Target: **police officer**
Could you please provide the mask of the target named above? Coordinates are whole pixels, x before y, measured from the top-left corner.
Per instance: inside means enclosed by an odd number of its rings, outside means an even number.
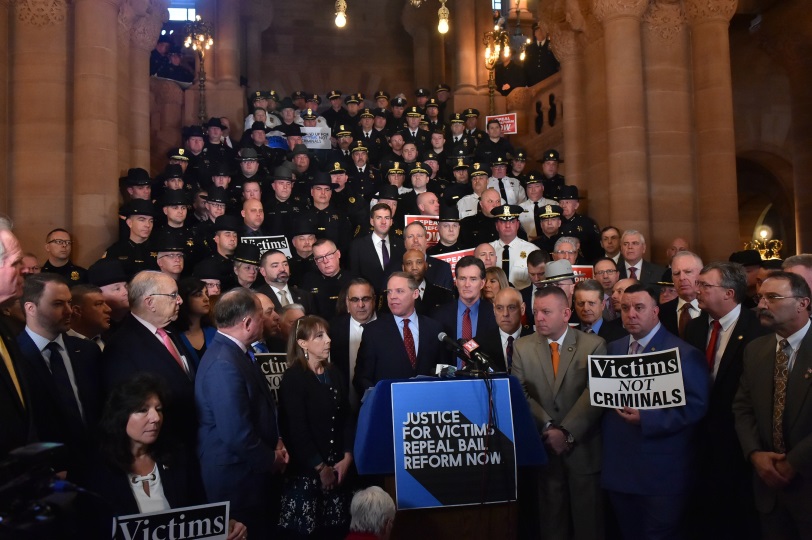
[[[586,264],[591,265],[604,255],[600,243],[600,231],[596,222],[587,216],[576,213],[579,206],[580,197],[577,186],[571,185],[564,185],[559,190],[559,204],[562,209],[562,219],[561,232],[563,236],[572,236],[578,238],[581,243],[581,250]]]
[[[213,265],[220,280],[222,290],[226,291],[236,285],[236,278],[233,269],[233,256],[239,242],[239,231],[242,224],[241,220],[233,216],[223,215],[216,218],[214,225],[214,239],[215,251],[195,266],[195,273],[197,273],[197,268],[205,263]]]
[[[332,183],[330,175],[319,171],[311,184],[311,190],[312,204],[311,208],[302,214],[316,226],[316,235],[318,239],[326,238],[330,240],[341,250],[348,252],[349,244],[352,238],[352,227],[348,216],[342,213],[331,203],[332,191]]]
[[[353,164],[348,174],[349,180],[349,186],[356,195],[361,197],[366,201],[370,200],[381,182],[379,174],[368,162],[369,158],[368,150],[362,141],[355,141],[352,146],[351,153]]]
[[[426,254],[432,256],[457,251],[463,249],[459,243],[460,225],[459,213],[455,206],[452,207],[441,205],[438,222],[439,242],[433,246],[427,248]]]
[[[504,204],[520,204],[526,200],[526,192],[517,179],[506,175],[508,162],[507,158],[503,155],[494,155],[491,163],[492,175],[489,179],[488,187],[494,188],[499,191]]]
[[[189,270],[202,258],[208,254],[206,250],[196,242],[194,232],[184,224],[190,202],[188,195],[181,190],[167,190],[161,200],[161,208],[167,222],[155,230],[152,236],[158,244],[165,243],[165,239],[171,237],[174,242],[183,246],[184,258],[185,265]]]
[[[476,142],[474,138],[465,131],[465,117],[460,113],[454,113],[450,120],[449,131],[446,135],[446,151],[447,155],[457,157],[458,155],[467,156],[472,156],[475,150]]]
[[[548,149],[544,154],[541,160],[542,167],[544,190],[547,197],[557,199],[559,194],[561,187],[565,185],[565,177],[558,173],[559,164],[563,162],[560,158],[558,150],[553,149]]]
[[[316,240],[316,228],[310,219],[301,215],[294,220],[291,230],[291,256],[288,261],[290,268],[290,272],[289,285],[299,287],[305,274],[318,271],[313,258],[312,248]]]
[[[525,172],[527,154],[525,149],[516,149],[514,154],[510,156],[510,167],[507,175],[518,180],[519,180],[522,186],[526,186],[527,176]]]
[[[142,168],[130,168],[126,176],[119,179],[119,185],[122,187],[125,194],[125,200],[131,201],[140,199],[141,200],[152,201],[152,180],[146,170]],[[119,209],[119,239],[125,239],[129,237],[130,231],[128,225],[126,224],[127,214],[126,204]]]
[[[308,202],[297,195],[293,195],[293,177],[288,168],[278,167],[274,173],[271,185],[272,195],[262,200],[265,213],[264,227],[274,234],[280,234],[290,237],[290,231],[293,219],[308,208]]]
[[[374,130],[374,125],[375,114],[371,109],[365,108],[360,111],[359,115],[360,119],[359,124],[355,129],[353,135],[354,140],[363,144],[367,149],[369,156],[369,161],[372,165],[377,167],[384,152],[388,147],[388,142],[383,133],[379,133]]]
[[[348,185],[348,177],[346,171],[340,162],[334,162],[328,171],[332,184],[333,190],[331,198],[331,205],[335,207],[340,213],[347,216],[350,221],[352,232],[352,237],[358,236],[368,223],[368,207],[364,199],[356,195]]]
[[[464,110],[465,124],[465,133],[473,139],[477,145],[484,140],[488,138],[488,134],[485,131],[478,129],[478,119],[480,114],[479,109],[469,108]]]
[[[422,116],[422,112],[418,106],[411,106],[406,111],[406,132],[410,140],[415,143],[419,151],[424,151],[430,149],[430,134],[425,130],[420,128],[420,124]]]
[[[545,197],[541,173],[536,172],[532,172],[527,175],[526,190],[528,199],[519,205],[526,211],[520,217],[520,223],[527,234],[530,241],[533,241],[541,232],[541,215],[545,206],[550,205],[557,205],[557,201]]]
[[[125,205],[123,211],[126,216],[126,224],[129,229],[129,236],[108,247],[102,258],[108,258],[120,260],[129,279],[140,271],[157,269],[156,254],[152,248],[150,238],[153,228],[156,211],[153,202],[140,199],[135,199]]]
[[[225,189],[217,187],[213,187],[209,189],[205,198],[205,208],[208,219],[198,223],[192,227],[192,232],[194,236],[196,245],[210,252],[215,251],[215,245],[213,244],[214,226],[217,217],[224,215],[229,201],[229,197]]]
[[[223,140],[222,132],[224,127],[219,117],[211,117],[207,122],[205,126],[207,130],[207,138],[204,147],[209,159],[212,163],[222,162],[231,163],[234,158],[234,150],[226,145]]]
[[[536,231],[539,233],[533,243],[551,256],[557,240],[563,236],[560,231],[562,210],[559,205],[549,204],[544,206],[539,215],[541,231]]]
[[[402,97],[396,97],[391,101],[392,111],[387,123],[387,132],[390,137],[393,133],[405,130],[407,129],[407,125],[405,111],[407,104],[407,100]]]
[[[469,177],[470,171],[470,167],[466,159],[459,156],[451,167],[454,181],[448,185],[444,192],[443,199],[444,204],[448,206],[453,206],[456,210],[458,201],[462,198],[473,193]]]
[[[322,112],[321,115],[325,120],[330,128],[334,129],[336,125],[345,124],[349,121],[349,116],[347,110],[342,104],[342,90],[332,90],[327,94],[327,98],[330,103],[330,108]]]
[[[488,135],[478,142],[475,154],[476,158],[481,161],[490,162],[494,160],[497,156],[505,156],[514,154],[514,148],[502,135],[502,131],[501,124],[495,118],[491,118],[487,123],[486,130]]]
[[[45,249],[48,254],[48,257],[42,267],[42,272],[47,273],[56,273],[63,276],[71,284],[87,283],[87,269],[74,264],[70,258],[73,242],[70,233],[63,229],[59,228],[51,231],[46,237]]]
[[[337,301],[341,290],[348,285],[350,280],[356,277],[352,272],[341,268],[341,251],[330,239],[320,239],[313,245],[313,253],[314,261],[317,267],[317,271],[306,274],[302,280],[302,289],[309,291],[313,296],[317,314],[329,319],[337,315]]]
[[[201,126],[194,125],[183,128],[183,135],[186,140],[186,154],[189,160],[185,174],[188,178],[188,181],[196,185],[201,185],[210,175],[211,162],[205,147],[204,134]]]

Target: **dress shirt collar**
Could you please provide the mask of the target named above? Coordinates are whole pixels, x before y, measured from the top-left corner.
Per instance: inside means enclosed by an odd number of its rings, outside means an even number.
[[[698,314],[700,310],[698,306],[698,301],[695,297],[691,302],[687,302],[678,296],[677,314],[681,312],[683,305],[687,304],[690,306],[689,310],[689,314],[694,317],[693,313]]]
[[[373,312],[372,317],[367,321],[363,323],[360,322],[356,320],[351,316],[350,317],[350,323],[351,329],[355,329],[363,327],[363,325],[367,324],[376,320],[377,318],[377,314]]]
[[[500,338],[503,345],[506,345],[508,337],[512,336],[514,338],[514,342],[520,338],[522,329],[521,324],[518,329],[513,333],[509,334],[505,332],[500,328],[499,329]]]
[[[639,340],[635,340],[634,338],[630,336],[631,340],[639,342],[639,351],[641,352],[647,347],[649,343],[660,329],[662,324],[658,322],[658,324],[645,336]]]
[[[223,336],[236,344],[241,349],[243,353],[246,353],[248,350],[247,346],[232,336],[223,332],[218,330],[218,332],[217,333]]]
[[[51,341],[44,337],[34,332],[30,327],[26,326],[25,331],[29,336],[37,347],[40,352],[43,352]],[[67,351],[63,341],[62,334],[58,334],[56,338],[53,341],[57,343],[63,351]]]
[[[777,334],[775,336],[778,343],[782,340],[786,338],[789,344],[794,354],[798,350],[802,341],[810,327],[810,320],[807,321],[803,328],[788,337],[784,338]]]
[[[741,304],[737,304],[732,310],[722,317],[718,319],[720,324],[723,331],[727,332],[729,328],[735,324],[740,316],[741,310]],[[712,325],[714,319],[709,316],[709,325]]]
[[[558,343],[559,347],[559,351],[562,350],[563,344],[569,330],[569,329],[568,325],[564,332],[557,340],[553,340],[548,338],[548,344],[554,342]]]

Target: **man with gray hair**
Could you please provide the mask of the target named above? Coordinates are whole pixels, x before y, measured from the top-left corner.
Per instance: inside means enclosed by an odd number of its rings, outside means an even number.
[[[665,303],[660,306],[660,321],[666,329],[684,339],[686,327],[691,320],[699,316],[700,310],[697,298],[697,289],[696,282],[703,267],[702,259],[696,254],[687,250],[677,252],[671,261],[671,266],[674,285],[677,291],[677,298]]]
[[[372,486],[357,492],[353,497],[350,506],[351,517],[350,532],[345,540],[368,540],[372,538],[386,540],[390,538],[396,513],[396,507],[391,497],[381,488],[377,486]]]
[[[622,260],[618,262],[618,269],[620,273],[619,279],[631,278],[635,279],[644,284],[655,284],[660,281],[665,271],[664,267],[642,259],[646,252],[646,242],[642,233],[636,230],[630,229],[625,231],[621,237],[621,252]]]
[[[194,445],[197,422],[194,407],[194,383],[195,367],[188,352],[178,336],[166,329],[172,321],[177,319],[179,307],[182,302],[176,281],[167,275],[157,271],[142,271],[135,275],[129,285],[128,297],[131,311],[123,320],[120,327],[106,345],[102,356],[103,374],[103,385],[107,394],[117,384],[140,372],[148,372],[162,377],[169,387],[171,398],[165,404],[167,433],[175,432],[180,435],[184,443]]]
[[[791,256],[785,259],[782,265],[782,270],[802,276],[810,287],[812,290],[812,254],[804,253]]]
[[[691,531],[690,537],[703,538],[752,538],[759,525],[753,501],[751,468],[742,454],[736,433],[732,407],[743,369],[744,348],[752,341],[768,332],[759,322],[755,312],[742,306],[747,294],[747,276],[743,267],[737,263],[716,262],[706,265],[696,279],[698,304],[703,313],[688,323],[685,340],[704,353],[712,380],[708,413],[700,427],[700,472],[695,494],[690,498],[693,508],[689,515],[696,516],[701,530]]]
[[[272,534],[275,501],[273,495],[273,475],[283,471],[288,461],[288,455],[278,433],[275,403],[269,387],[255,361],[250,345],[261,338],[264,329],[262,304],[253,292],[244,288],[237,288],[222,295],[213,311],[218,332],[202,357],[195,385],[195,398],[200,425],[197,442],[198,455],[204,475],[204,487],[208,501],[230,501],[232,517],[245,524],[256,538],[270,538]]]
[[[555,242],[553,250],[551,254],[553,261],[560,260],[568,260],[571,265],[580,264],[579,259],[580,242],[577,238],[568,236],[562,236]]]

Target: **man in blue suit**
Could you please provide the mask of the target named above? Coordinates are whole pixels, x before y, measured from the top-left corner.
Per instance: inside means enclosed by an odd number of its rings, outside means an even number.
[[[434,375],[435,366],[447,357],[442,344],[437,337],[443,330],[440,324],[433,319],[417,314],[414,303],[419,296],[418,284],[410,274],[403,272],[393,272],[387,283],[387,301],[390,313],[379,315],[377,319],[367,324],[364,330],[357,357],[357,361],[353,383],[359,396],[363,397],[366,390],[384,379],[400,379],[409,378],[419,375]]]
[[[101,409],[100,362],[101,350],[92,342],[64,334],[70,328],[71,308],[71,293],[65,278],[52,272],[30,275],[24,282],[22,305],[26,320],[25,330],[16,337],[19,347],[25,361],[23,365],[31,392],[29,404],[40,440],[65,444],[68,451],[66,469],[71,473],[88,464],[91,447],[91,436]]]
[[[636,284],[627,287],[621,299],[621,313],[624,326],[631,335],[610,343],[606,349],[611,356],[653,352],[679,348],[686,398],[683,406],[643,411],[627,407],[607,412],[603,418],[603,458],[602,485],[608,492],[624,538],[668,539],[681,537],[681,526],[694,469],[695,429],[707,410],[709,399],[709,378],[707,366],[701,352],[667,331],[659,322],[658,292],[651,286]]]
[[[459,260],[455,268],[456,278],[456,285],[459,295],[459,299],[438,307],[432,315],[443,327],[443,331],[453,339],[463,339],[467,341],[478,335],[482,335],[497,327],[493,306],[489,300],[482,298],[481,294],[485,283],[485,266],[481,260],[473,256],[465,256]],[[457,359],[457,368],[462,368],[462,361]]]
[[[275,524],[273,475],[283,470],[288,460],[287,453],[278,433],[275,404],[270,390],[250,352],[250,344],[261,337],[263,329],[263,314],[261,304],[253,292],[240,288],[225,293],[216,304],[214,316],[218,332],[202,359],[195,382],[195,398],[199,420],[198,449],[207,500],[213,502],[229,500],[232,516],[245,524],[255,538],[270,538]]]

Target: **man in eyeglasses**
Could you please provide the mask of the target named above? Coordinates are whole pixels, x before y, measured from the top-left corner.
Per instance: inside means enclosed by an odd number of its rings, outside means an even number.
[[[594,279],[600,283],[603,289],[604,295],[604,299],[603,318],[607,320],[616,320],[619,316],[619,312],[614,309],[611,298],[614,286],[619,280],[619,272],[615,263],[609,256],[596,261],[593,267],[593,273]]]
[[[48,254],[48,258],[42,266],[42,272],[61,274],[71,284],[87,283],[87,269],[74,264],[70,259],[72,248],[72,239],[70,233],[64,229],[58,228],[49,232],[46,237],[45,250]]]
[[[573,265],[582,264],[584,260],[579,256],[580,244],[578,238],[567,236],[562,236],[555,242],[553,250],[551,254],[553,260],[567,260]]]
[[[314,299],[315,313],[329,320],[331,318],[337,315],[337,303],[340,292],[356,275],[349,271],[341,268],[341,252],[331,240],[325,239],[320,239],[313,246],[313,258],[318,271],[311,271],[302,278],[302,289],[310,292]]]

